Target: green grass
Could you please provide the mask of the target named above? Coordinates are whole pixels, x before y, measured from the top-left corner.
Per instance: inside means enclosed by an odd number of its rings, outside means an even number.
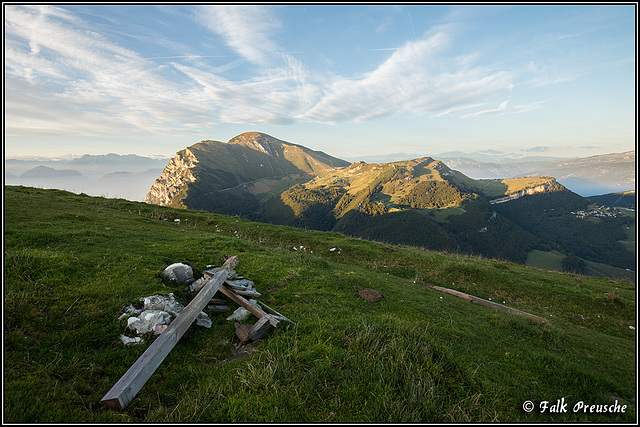
[[[550,270],[558,271],[562,271],[562,267],[561,262],[565,255],[557,251],[550,251],[532,250],[527,256],[526,264],[533,267]]]
[[[548,251],[532,250],[527,256],[526,264],[533,267],[543,269],[557,271],[562,271],[562,261],[565,255],[557,251]],[[605,264],[584,260],[586,264],[586,272],[592,276],[613,278],[615,280],[627,280],[632,281],[637,277],[634,271],[630,271]],[[634,249],[635,245],[631,247]]]
[[[9,422],[475,422],[632,422],[636,420],[636,354],[635,285],[630,281],[570,275],[486,259],[426,251],[408,246],[392,246],[326,233],[250,222],[234,217],[23,187],[5,187],[4,316],[4,421]],[[172,262],[187,262],[198,274],[210,264],[221,265],[226,254],[239,257],[238,273],[254,281],[263,301],[297,323],[293,327],[272,331],[265,340],[250,345],[246,354],[239,354],[228,313],[211,313],[213,328],[191,327],[126,409],[112,412],[99,404],[102,397],[148,346],[123,346],[118,338],[126,323],[117,319],[124,307],[147,295],[173,293],[185,304],[193,297],[186,290],[162,283],[160,272]],[[421,281],[452,288],[547,318],[545,325],[471,303],[421,286]],[[567,414],[525,413],[522,402],[555,401],[563,397],[570,403]],[[571,406],[579,401],[589,404],[611,404],[616,400],[629,406],[624,414],[572,413]],[[359,298],[356,290],[367,287],[381,291],[383,299],[372,304]]]
[[[439,223],[443,223],[448,222],[448,218],[451,216],[464,214],[466,212],[463,208],[455,206],[457,207],[450,207],[442,209],[430,210],[434,215],[434,221]]]

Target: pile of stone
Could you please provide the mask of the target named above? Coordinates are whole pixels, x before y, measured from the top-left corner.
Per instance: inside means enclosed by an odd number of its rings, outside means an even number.
[[[170,293],[166,296],[156,295],[139,298],[143,308],[139,309],[132,305],[127,306],[118,320],[127,320],[127,329],[138,335],[133,337],[121,334],[120,338],[123,344],[139,344],[143,342],[142,336],[151,332],[155,335],[161,335],[184,308],[175,298],[174,293]],[[274,326],[281,321],[293,322],[266,306],[253,299],[245,300],[244,297],[260,297],[261,295],[254,287],[254,282],[236,274],[235,271],[231,271],[221,290],[229,297],[241,305],[226,320],[235,322],[236,333],[244,344],[249,341],[247,333],[251,328],[240,323],[245,321],[253,314],[260,318],[266,317],[265,321],[269,321]],[[165,278],[179,285],[186,285],[191,292],[197,293],[219,269],[213,269],[205,270],[201,278],[194,280],[192,267],[182,263],[173,263],[162,272]],[[206,308],[212,312],[223,312],[231,310],[226,300],[218,298],[212,298]],[[202,310],[195,321],[196,325],[211,329],[212,322],[208,315]],[[254,334],[250,336],[251,340],[260,339],[263,335]],[[267,332],[269,328],[261,326]]]
[[[259,307],[257,302],[250,302],[236,292],[259,294],[249,282],[233,283],[235,273],[233,269],[239,263],[236,256],[226,257],[223,267],[211,270],[205,270],[203,277],[197,281],[193,281],[193,273],[188,266],[172,264],[165,274],[170,275],[169,279],[177,282],[191,285],[198,282],[192,289],[198,288],[198,293],[186,307],[182,307],[171,293],[166,297],[158,295],[142,298],[143,307],[140,311],[132,306],[127,307],[120,319],[127,318],[127,327],[136,331],[148,333],[152,332],[160,334],[102,398],[101,403],[109,408],[119,410],[127,406],[193,323],[197,323],[199,316],[208,304],[222,306],[211,302],[218,291],[259,319],[254,325],[234,323],[236,335],[240,338],[241,345],[263,338],[272,328],[278,328],[283,321],[291,322],[279,313],[264,304]],[[133,338],[125,337],[122,343],[139,342],[138,337]],[[239,317],[241,312],[237,311],[228,318],[235,320]],[[183,274],[176,273],[178,267]],[[236,281],[244,279],[236,277]],[[176,318],[171,320],[173,314]],[[158,323],[151,321],[157,319]]]
[[[127,319],[127,329],[135,332],[139,336],[135,337],[129,337],[123,334],[119,337],[124,344],[138,344],[144,342],[140,336],[151,332],[155,335],[160,335],[185,307],[176,300],[173,293],[169,293],[167,296],[155,295],[140,298],[139,300],[143,305],[142,309],[136,309],[132,304],[126,307],[123,314],[119,318],[119,320]],[[200,312],[195,322],[200,327],[211,328],[212,322],[208,315],[204,312]]]
[[[119,320],[127,319],[127,329],[136,333],[138,336],[130,337],[122,333],[120,337],[123,344],[139,344],[145,341],[140,337],[152,331],[154,335],[160,335],[182,310],[185,307],[177,301],[173,293],[169,293],[167,296],[155,295],[139,298],[143,306],[140,310],[133,305],[126,306],[123,313],[119,318]],[[187,285],[194,282],[193,275],[193,271],[191,267],[182,263],[174,263],[167,267],[163,272],[163,276],[169,280],[181,285]],[[208,315],[204,312],[200,312],[196,320],[196,325],[208,328],[212,327],[212,322]]]
[[[258,340],[265,336],[271,328],[276,327],[282,322],[294,323],[281,314],[254,299],[247,300],[243,297],[258,297],[262,295],[254,288],[255,282],[238,275],[232,270],[220,289],[221,293],[240,305],[226,320],[233,321],[236,335],[242,344]],[[197,293],[219,269],[213,268],[204,271],[202,277],[189,285],[189,291]],[[216,298],[212,298],[207,307],[210,311],[217,312],[230,310],[226,301]],[[254,325],[244,323],[253,314],[260,320]]]

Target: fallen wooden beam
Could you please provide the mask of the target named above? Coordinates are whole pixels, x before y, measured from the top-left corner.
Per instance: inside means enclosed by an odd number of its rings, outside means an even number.
[[[178,341],[195,320],[199,314],[226,280],[229,274],[238,263],[237,257],[233,256],[226,261],[220,270],[215,273],[206,283],[200,291],[169,325],[165,331],[156,339],[102,399],[101,403],[111,409],[121,409],[127,406],[151,376]]]
[[[476,304],[487,307],[497,309],[526,317],[539,322],[546,322],[547,320],[541,317],[503,305],[477,297],[458,291],[422,282],[418,282],[422,285],[435,290],[459,297]]]
[[[260,301],[258,301],[258,302],[265,312],[275,317],[279,320],[285,321],[295,325],[295,322],[294,322],[287,318],[285,316],[268,306],[264,303]]]
[[[251,303],[241,296],[236,294],[225,282],[220,288],[220,292],[222,293],[249,311],[254,315],[260,319],[265,316],[268,316],[269,323],[276,328],[279,326],[279,320],[268,314],[258,307]]]
[[[257,321],[251,328],[249,331],[249,335],[254,342],[264,337],[269,331],[272,327],[269,321],[269,316],[264,316]]]

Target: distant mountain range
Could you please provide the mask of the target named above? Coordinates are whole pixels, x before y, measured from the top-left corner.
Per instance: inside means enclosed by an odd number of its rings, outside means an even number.
[[[635,150],[623,153],[616,153],[573,159],[539,160],[533,160],[503,163],[486,163],[462,157],[441,159],[449,166],[469,176],[477,179],[508,178],[523,176],[553,176],[561,183],[573,191],[585,197],[607,193],[631,190],[635,190],[635,179],[636,161]]]
[[[228,142],[203,141],[178,152],[169,162],[144,199],[149,203],[243,216],[252,220],[322,230],[329,230],[373,240],[425,247],[429,249],[479,255],[525,263],[532,251],[549,252],[555,251],[596,263],[602,263],[624,269],[635,269],[635,253],[622,244],[634,219],[614,214],[585,219],[593,208],[592,202],[569,190],[555,178],[537,173],[533,176],[503,179],[474,179],[436,159],[429,157],[379,164],[348,162],[256,131],[239,135]],[[603,161],[590,159],[581,163],[587,165]]]
[[[449,152],[433,155],[453,169],[457,170],[474,179],[497,179],[514,178],[524,176],[552,176],[569,189],[585,197],[614,192],[626,191],[635,189],[635,178],[636,162],[635,151],[620,153],[614,153],[583,158],[558,158],[538,156],[529,156],[521,158],[506,157],[495,153],[479,153],[467,154],[459,152]],[[358,160],[375,163],[384,163],[425,157],[419,154],[395,153],[381,156],[362,156]]]
[[[92,195],[115,197],[138,201],[142,201],[154,181],[162,171],[169,158],[155,158],[133,155],[120,155],[111,153],[104,155],[86,155],[76,158],[50,159],[5,159],[5,184],[14,185],[22,185],[46,188],[54,188]]]

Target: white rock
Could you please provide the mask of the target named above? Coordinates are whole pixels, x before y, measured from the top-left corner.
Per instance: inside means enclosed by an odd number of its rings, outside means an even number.
[[[139,334],[144,334],[153,330],[154,326],[159,325],[168,325],[172,319],[170,314],[164,311],[158,310],[145,310],[137,317],[129,317],[127,327],[134,330]]]
[[[193,275],[193,271],[191,267],[185,264],[181,263],[174,263],[165,268],[163,275],[169,279],[178,282],[178,284],[184,285],[192,283],[194,280]]]
[[[139,337],[132,338],[128,337],[123,334],[120,335],[121,342],[125,345],[135,344],[139,344],[143,342],[143,340]]]
[[[140,301],[143,302],[143,310],[158,310],[168,312],[171,316],[175,317],[182,311],[184,307],[180,303],[175,300],[173,293],[169,293],[166,297],[160,295],[156,295],[145,297],[140,298]]]
[[[252,313],[243,307],[239,307],[239,308],[235,310],[233,314],[229,316],[226,320],[231,321],[243,322],[244,321],[249,318],[250,314]]]
[[[208,315],[204,312],[201,311],[195,321],[196,325],[201,326],[207,328],[211,328],[212,324],[212,322]]]
[[[167,329],[168,325],[161,324],[163,325],[157,325],[153,326],[152,330],[154,333],[154,335],[159,335],[161,334]]]
[[[137,309],[132,305],[128,305],[125,309],[124,313],[118,318],[118,320],[122,320],[125,318],[139,315],[142,311],[141,309]]]

